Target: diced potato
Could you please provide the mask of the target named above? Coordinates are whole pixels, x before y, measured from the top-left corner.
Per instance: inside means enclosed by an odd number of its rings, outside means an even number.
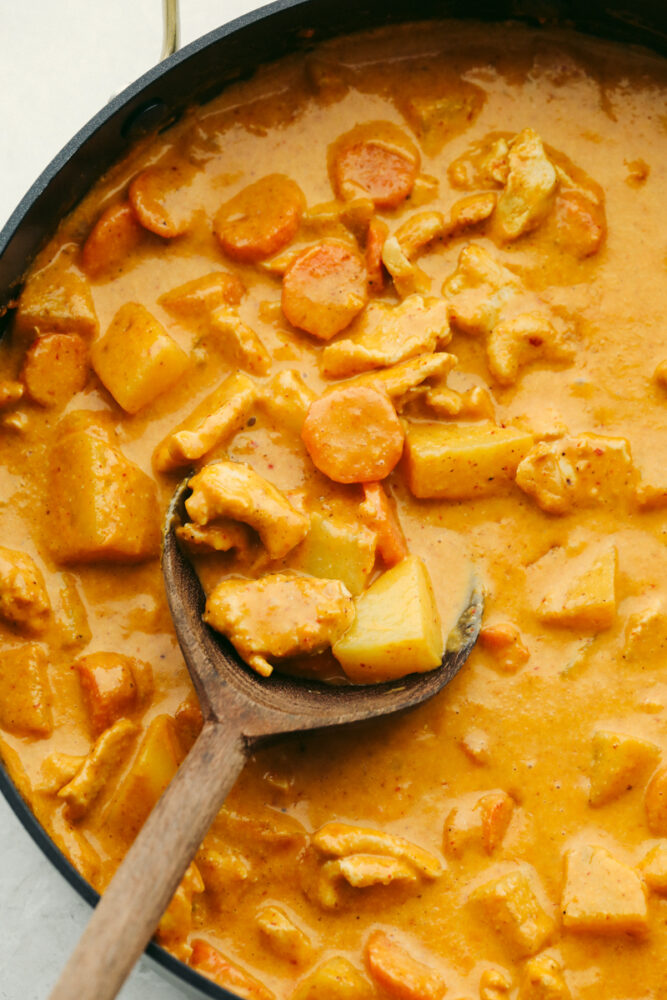
[[[656,766],[660,757],[660,748],[653,743],[637,738],[606,731],[598,731],[593,735],[589,801],[592,806],[600,806],[617,798],[630,789],[650,770]]]
[[[124,304],[115,315],[105,335],[92,346],[91,355],[93,367],[102,382],[120,406],[128,413],[135,414],[172,386],[184,374],[190,363],[187,355],[142,304],[130,302]]]
[[[307,936],[279,906],[266,906],[261,908],[257,915],[257,924],[262,938],[273,953],[293,965],[302,965],[310,961],[313,955],[313,946]]]
[[[563,549],[553,548],[529,569],[529,582],[532,578],[532,595],[537,616],[548,624],[596,632],[611,627],[616,616],[616,602],[615,581],[617,557],[615,546],[605,544],[590,546],[577,556],[569,557]]]
[[[562,966],[554,957],[545,953],[535,957],[526,962],[518,1000],[571,1000],[571,994],[564,977]]]
[[[118,831],[131,840],[136,835],[154,806],[176,773],[182,758],[182,751],[177,738],[173,720],[168,714],[155,716],[149,725],[128,772],[109,803],[104,816],[105,826]]]
[[[640,664],[658,662],[658,658],[662,655],[667,648],[667,607],[662,599],[655,597],[647,602],[646,606],[628,617],[624,634],[623,659],[627,662]]]
[[[553,935],[555,928],[553,917],[545,908],[540,900],[537,888],[537,878],[533,870],[527,865],[522,865],[517,868],[487,882],[475,889],[470,898],[472,902],[481,907],[491,925],[501,936],[512,953],[518,957],[532,956],[546,945]]]
[[[159,552],[161,536],[156,486],[150,478],[114,446],[98,426],[72,427],[66,426],[51,450],[47,491],[49,504],[47,545],[57,563],[94,562],[98,561],[135,562],[155,557]]]
[[[314,512],[311,516],[311,526],[308,534],[295,555],[292,565],[307,574],[321,578],[340,580],[354,597],[361,593],[366,586],[375,563],[376,534],[363,525],[353,525]]]
[[[233,310],[226,306],[220,306],[211,313],[206,336],[204,340],[205,345],[211,342],[221,349],[227,359],[245,371],[258,376],[266,375],[270,367],[270,357],[258,334],[244,323]]]
[[[228,439],[243,427],[258,396],[254,382],[239,371],[224,380],[215,391],[205,398],[186,419],[159,444],[154,453],[153,463],[156,471],[169,472],[200,460],[219,443]]]
[[[394,1000],[440,1000],[446,993],[446,983],[441,973],[433,967],[416,959],[413,954],[393,937],[381,930],[375,930],[366,941],[365,954],[368,970],[374,982]]]
[[[21,372],[21,378],[26,387],[26,394],[32,400],[44,406],[62,406],[85,387],[89,375],[88,348],[80,336],[72,334],[49,334],[37,338],[27,351]]]
[[[84,702],[89,718],[92,732],[97,736],[119,719],[150,698],[153,688],[152,669],[150,665],[119,653],[101,652],[85,656],[73,664],[73,669],[78,673]]]
[[[383,302],[371,302],[364,311],[350,337],[324,347],[321,358],[322,373],[329,378],[342,378],[379,367],[395,365],[412,357],[432,352],[447,345],[451,339],[447,305],[442,299],[428,298],[415,294],[407,297],[399,305],[393,306]]]
[[[268,658],[277,659],[320,651],[333,643],[349,625],[354,615],[353,601],[343,584],[336,580],[323,580],[286,572],[270,574],[254,581],[234,579],[222,580],[207,598],[204,621],[228,637],[244,660],[261,675],[270,676],[273,668]]]
[[[639,868],[646,883],[652,891],[662,895],[667,895],[667,841],[663,840],[654,846],[646,855],[640,863]]]
[[[113,774],[123,763],[129,753],[138,732],[138,727],[126,719],[119,719],[99,736],[76,775],[58,791],[58,796],[67,803],[69,819],[77,821],[84,817],[102,790],[110,781]]]
[[[98,322],[88,281],[73,261],[69,246],[63,249],[51,262],[30,276],[20,296],[15,322],[15,330],[20,334],[51,333],[75,333],[90,339],[98,332]]]
[[[355,683],[372,683],[390,680],[412,673],[428,671],[440,666],[444,651],[444,641],[440,619],[428,572],[422,560],[415,556],[410,556],[386,572],[377,580],[355,601],[356,617],[353,623],[340,639],[333,644],[332,651],[348,677]]]
[[[188,867],[177,889],[160,921],[155,935],[157,940],[173,954],[182,961],[186,962],[192,957],[193,949],[188,940],[189,935],[193,927],[193,897],[204,892],[204,884],[197,866],[193,861]]]
[[[0,546],[0,619],[11,624],[19,630],[34,634],[42,632],[47,626],[51,611],[50,603],[43,576],[32,558],[27,554]]]
[[[608,935],[643,934],[648,928],[646,893],[641,879],[633,869],[618,861],[603,847],[583,846],[568,851],[566,855],[565,880],[561,904],[564,928],[575,932]]]
[[[195,939],[191,941],[192,951],[188,963],[198,972],[245,1000],[275,1000],[274,994],[243,969],[233,964],[215,948],[203,939]],[[325,1000],[324,995],[320,1000]]]
[[[185,283],[163,294],[158,301],[161,306],[178,318],[196,321],[208,318],[215,309],[221,306],[234,306],[239,304],[246,293],[245,285],[237,275],[216,271]]]
[[[53,727],[51,705],[52,699],[47,677],[47,659],[43,647],[34,643],[26,643],[20,647],[0,652],[0,727],[12,733],[36,737],[50,737]]]
[[[197,866],[202,876],[206,892],[216,901],[221,900],[223,903],[228,900],[231,891],[247,882],[251,873],[250,862],[239,852],[227,847],[219,849],[204,847],[196,854]]]
[[[509,172],[504,190],[500,196],[496,211],[496,219],[500,235],[507,240],[513,240],[539,225],[553,205],[553,195],[557,186],[557,176],[555,168],[546,155],[541,139],[532,129],[526,128],[509,145]]]
[[[501,493],[514,478],[518,464],[532,446],[533,439],[530,434],[513,427],[498,427],[488,422],[466,425],[444,425],[440,423],[421,423],[409,425],[406,436],[405,455],[407,480],[412,493],[419,498],[439,498],[452,500],[471,499]]]
[[[648,828],[654,836],[667,837],[667,767],[662,766],[653,776],[646,789],[644,803]]]
[[[289,1000],[374,1000],[375,992],[368,980],[345,958],[338,956],[327,960],[310,973],[298,985],[295,991],[290,995]]]
[[[261,404],[273,421],[281,427],[286,428],[300,435],[308,409],[316,397],[315,393],[306,383],[298,371],[289,369],[278,372],[269,382],[261,399]]]
[[[242,463],[222,461],[207,466],[190,480],[192,494],[186,502],[187,513],[197,525],[206,525],[220,518],[230,518],[244,522],[256,530],[272,559],[281,559],[306,537],[310,524],[310,519],[295,509],[284,494],[250,467]]]

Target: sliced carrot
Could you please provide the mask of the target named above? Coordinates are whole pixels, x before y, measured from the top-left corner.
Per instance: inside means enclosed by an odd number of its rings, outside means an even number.
[[[159,300],[160,305],[176,316],[191,319],[199,319],[207,317],[212,311],[223,305],[238,305],[246,293],[246,289],[239,276],[218,271],[200,277],[176,287],[163,294]]]
[[[218,950],[203,939],[195,939],[192,943],[192,954],[188,963],[195,969],[219,985],[234,991],[238,996],[250,1000],[274,1000],[274,995],[257,980],[244,970],[233,964],[227,959]]]
[[[107,207],[94,225],[82,248],[82,265],[85,272],[93,278],[121,269],[126,259],[142,239],[144,230],[137,220],[131,207],[126,201]]]
[[[405,948],[383,931],[378,929],[372,932],[366,944],[365,953],[368,970],[375,983],[393,1000],[442,1000],[446,992],[446,984],[440,973],[435,969],[419,961]]]
[[[590,256],[598,251],[606,235],[606,222],[604,204],[601,198],[597,201],[578,190],[560,190],[556,199],[554,214],[556,226],[556,241],[564,249],[580,259]]]
[[[282,290],[282,311],[292,325],[306,331],[323,340],[328,340],[346,327],[363,309],[367,300],[367,277],[364,263],[356,251],[345,244],[334,240],[324,240],[303,251],[290,265],[284,275]]]
[[[183,234],[189,228],[192,212],[187,197],[187,186],[190,176],[181,166],[173,165],[169,167],[149,167],[134,178],[130,186],[128,195],[130,203],[141,225],[160,236],[170,238]]]
[[[220,208],[214,220],[214,231],[224,253],[235,260],[244,263],[254,263],[276,254],[292,240],[298,229],[305,206],[305,199],[299,187],[293,180],[282,174],[271,174],[241,190]]]
[[[360,513],[363,520],[377,535],[377,548],[385,564],[389,568],[405,559],[409,553],[407,544],[396,512],[382,485],[377,482],[363,484],[364,500],[360,507]]]
[[[60,334],[54,333],[37,338],[26,353],[21,375],[28,397],[34,401],[44,406],[64,405],[74,395],[85,387],[90,370],[87,345],[77,334]]]
[[[332,480],[341,483],[374,482],[385,478],[393,469],[401,457],[404,439],[403,429],[387,394],[370,386],[357,384],[341,386],[326,393],[311,404],[305,419],[301,435],[314,465]]]
[[[371,122],[356,127],[339,138],[333,146],[330,156],[332,181],[338,195],[346,200],[364,195],[371,198],[377,208],[386,209],[396,208],[410,195],[419,170],[420,160],[419,153],[410,139],[396,126],[388,122]]]
[[[385,272],[382,260],[382,253],[385,241],[389,232],[387,224],[381,219],[374,217],[369,223],[366,242],[365,253],[368,285],[370,290],[374,292],[380,292],[384,285]]]

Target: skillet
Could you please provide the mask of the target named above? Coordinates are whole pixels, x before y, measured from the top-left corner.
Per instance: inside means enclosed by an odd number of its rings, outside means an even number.
[[[298,50],[306,51],[316,42],[335,35],[408,20],[449,17],[494,20],[516,19],[532,25],[565,26],[593,35],[649,48],[667,57],[667,7],[662,0],[635,0],[631,8],[595,0],[478,0],[473,5],[457,0],[369,0],[349,5],[337,0],[281,0],[244,16],[202,37],[149,71],[101,110],[61,151],[25,195],[0,234],[0,337],[11,319],[11,306],[20,292],[22,276],[33,258],[53,233],[61,217],[72,209],[100,175],[127,152],[136,139],[171,126],[192,103],[204,104],[234,80],[252,75],[255,65]],[[0,763],[0,789],[16,815],[43,852],[83,898],[93,905],[98,896],[45,834]],[[165,973],[183,989],[199,997],[229,998],[233,995],[200,976],[153,943],[147,951]]]

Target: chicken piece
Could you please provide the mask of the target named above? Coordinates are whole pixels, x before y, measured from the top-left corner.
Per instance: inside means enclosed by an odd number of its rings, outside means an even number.
[[[634,869],[616,860],[604,847],[582,846],[566,852],[565,881],[561,903],[564,928],[579,933],[589,933],[605,935],[641,935],[648,930],[648,920],[646,892],[641,879]]]
[[[246,971],[230,962],[224,955],[206,941],[202,939],[194,939],[191,943],[192,950],[188,961],[191,967],[217,984],[228,990],[233,991],[233,995],[240,997],[244,1000],[275,1000],[275,995]]]
[[[511,385],[516,381],[520,367],[539,357],[549,362],[561,362],[573,360],[574,352],[572,346],[568,344],[563,334],[557,330],[545,315],[537,312],[521,314],[510,319],[499,321],[494,327],[489,336],[486,349],[489,368],[492,374],[501,385]]]
[[[418,253],[435,240],[445,235],[447,231],[446,219],[440,211],[428,210],[408,217],[399,227],[394,234],[402,251],[410,262]]]
[[[35,786],[35,790],[47,795],[56,795],[62,787],[71,781],[81,769],[86,759],[85,755],[73,755],[55,752],[44,758],[40,771],[40,780]]]
[[[315,392],[308,386],[299,372],[295,370],[289,369],[276,373],[267,385],[260,399],[260,404],[274,422],[281,427],[287,428],[295,433],[300,434],[308,409],[316,397]]]
[[[289,572],[272,574],[255,581],[224,579],[207,598],[204,621],[227,636],[245,661],[262,676],[269,676],[274,668],[267,658],[277,659],[320,651],[334,643],[350,625],[354,617],[354,602],[345,586],[338,581],[316,579]]]
[[[119,719],[99,736],[75,777],[58,791],[58,797],[66,802],[68,816],[73,821],[79,821],[85,816],[104,787],[109,784],[113,774],[120,768],[129,754],[140,727],[126,719]]]
[[[290,995],[289,1000],[375,1000],[376,996],[375,990],[364,976],[343,956],[334,956],[318,966],[301,981],[295,991]]]
[[[479,639],[481,647],[491,653],[495,667],[505,673],[513,674],[529,659],[530,654],[522,642],[521,635],[517,627],[509,622],[495,625],[488,625],[481,629]]]
[[[25,643],[19,647],[0,651],[0,727],[17,735],[41,738],[50,736],[53,728],[51,691],[48,683],[46,654],[43,647],[35,643]]]
[[[251,529],[246,525],[230,519],[219,519],[211,524],[202,526],[190,522],[176,528],[176,534],[179,540],[189,552],[198,553],[228,552],[235,548],[239,553],[247,553],[252,545],[253,539]]]
[[[556,170],[547,156],[541,139],[532,129],[526,128],[510,142],[508,158],[509,171],[504,190],[498,200],[495,216],[497,228],[502,238],[509,241],[515,239],[539,225],[553,206],[555,191],[558,183]]]
[[[22,399],[25,391],[25,387],[23,383],[18,381],[4,379],[0,381],[0,411],[10,408]]]
[[[495,192],[485,192],[466,197],[457,201],[451,206],[449,220],[446,227],[448,236],[458,236],[465,230],[486,221],[493,213],[496,206],[497,198]]]
[[[496,968],[490,969],[486,968],[482,973],[480,980],[480,1000],[505,1000],[512,987],[512,981],[510,977],[506,972]]]
[[[461,251],[456,270],[443,284],[443,293],[450,304],[452,318],[463,331],[471,335],[490,334],[499,319],[503,307],[520,292],[521,286],[517,276],[499,263],[484,248],[470,243]]]
[[[36,333],[59,333],[78,334],[89,340],[97,334],[99,327],[89,283],[72,259],[76,249],[73,244],[62,248],[48,264],[32,274],[26,283],[20,297],[14,327],[17,334],[30,335],[31,341]]]
[[[368,224],[365,245],[365,262],[367,274],[367,280],[369,292],[381,293],[385,284],[385,271],[382,259],[384,244],[389,234],[389,229],[385,221],[377,217],[373,217]]]
[[[555,928],[554,919],[540,900],[541,893],[535,872],[530,866],[523,864],[510,871],[481,885],[472,892],[470,900],[482,909],[487,920],[501,936],[512,953],[518,957],[526,957],[534,954],[545,946],[553,935]]]
[[[583,434],[576,437],[564,437],[554,441],[537,443],[519,464],[516,477],[517,485],[534,498],[541,508],[551,514],[570,514],[576,509],[603,504],[617,504],[620,498],[630,496],[635,487],[637,476],[627,439],[590,434]]]
[[[207,466],[190,480],[192,494],[186,502],[187,512],[196,525],[206,525],[220,518],[231,518],[247,524],[257,531],[271,559],[281,559],[293,548],[305,538],[310,526],[309,518],[295,509],[283,493],[253,470],[250,466],[240,463],[222,461]]]
[[[492,135],[471,147],[467,153],[452,162],[448,169],[449,180],[453,186],[460,189],[473,190],[478,188],[503,187],[506,183],[509,172],[509,144],[505,137]]]
[[[616,616],[616,596],[615,583],[617,556],[615,547],[604,543],[600,545],[592,544],[575,556],[569,556],[563,548],[553,548],[528,569],[529,592],[537,615],[540,620],[552,625],[597,633],[612,626]]]
[[[31,557],[27,554],[0,546],[0,618],[12,625],[20,631],[35,634],[42,632],[47,626],[51,611],[50,603],[42,574]]]
[[[640,664],[656,662],[660,656],[664,656],[667,649],[667,607],[664,601],[658,598],[650,600],[644,608],[629,616],[626,623],[622,656],[624,661]]]
[[[435,96],[412,96],[405,103],[405,114],[426,153],[430,156],[438,154],[446,143],[470,126],[475,121],[485,102],[486,95],[483,89],[474,84],[457,79],[455,89]]]
[[[147,703],[153,692],[153,672],[149,664],[119,653],[111,652],[98,652],[83,657],[71,665],[78,675],[84,702],[93,734],[97,737],[126,714]]]
[[[445,380],[448,374],[457,364],[457,357],[444,351],[433,354],[424,354],[396,365],[356,376],[347,384],[364,384],[385,392],[391,399],[399,412],[404,402],[416,391],[423,388],[427,395],[432,379],[439,383]]]
[[[187,939],[193,927],[193,897],[204,892],[204,884],[196,863],[192,862],[188,867],[177,889],[159,923],[155,934],[157,941],[183,962],[188,962],[194,950]]]
[[[628,791],[650,771],[656,766],[660,758],[660,749],[657,745],[638,738],[601,730],[594,733],[592,743],[592,757],[590,769],[590,782],[589,801],[592,806],[601,806],[617,798]]]
[[[321,368],[324,375],[330,378],[343,378],[376,368],[392,366],[411,358],[443,348],[452,339],[449,328],[447,304],[440,299],[428,298],[415,294],[406,298],[396,307],[383,302],[371,302],[364,312],[351,336],[324,347],[321,359]]]
[[[244,886],[251,877],[251,867],[249,861],[240,852],[221,846],[220,850],[205,846],[196,854],[196,862],[204,883],[205,889],[215,904],[227,902],[231,892]]]
[[[442,874],[442,866],[435,857],[419,846],[404,838],[373,829],[354,826],[339,822],[330,822],[321,827],[313,836],[311,842],[314,849],[323,857],[334,858],[341,858],[359,854],[370,856],[384,856],[404,862],[420,876],[428,880],[434,880]]]
[[[663,840],[651,848],[639,864],[639,868],[646,884],[650,890],[662,896],[667,895],[667,841]]]
[[[440,418],[459,418],[465,420],[485,420],[495,423],[495,405],[490,392],[487,387],[480,385],[475,385],[468,389],[460,392],[448,387],[445,379],[438,379],[434,385],[427,388],[424,394],[424,399],[427,406]]]
[[[279,906],[263,906],[257,913],[257,925],[263,941],[276,956],[283,959],[294,966],[300,966],[306,964],[312,959],[314,950],[308,937]]]
[[[391,276],[397,292],[402,298],[418,293],[425,294],[430,290],[431,280],[425,272],[410,260],[402,248],[396,236],[388,236],[384,242],[382,252],[382,263]]]
[[[229,361],[243,370],[258,376],[266,375],[270,367],[270,357],[258,334],[244,323],[232,309],[227,306],[220,306],[211,313],[207,333],[203,340],[204,345],[212,343],[221,350]]]
[[[205,398],[187,418],[158,445],[153,456],[153,463],[156,471],[169,472],[181,467],[191,465],[204,457],[221,442],[227,440],[243,427],[253,408],[258,396],[256,384],[240,371],[225,379],[215,391]]]
[[[172,289],[162,295],[158,300],[159,304],[176,318],[196,324],[208,318],[214,310],[222,306],[238,306],[247,291],[241,279],[236,275],[221,271],[215,271],[187,282]]]
[[[341,879],[354,889],[362,889],[377,886],[399,885],[416,887],[419,881],[418,876],[414,869],[405,862],[390,857],[362,854],[362,853],[324,863],[321,868],[316,890],[316,901],[326,910],[336,910],[342,903],[340,888]]]
[[[418,960],[409,949],[403,946],[393,937],[380,930],[372,932],[366,943],[365,954],[368,971],[378,987],[394,1000],[442,1000],[447,988],[443,976],[437,969]]]
[[[49,334],[37,338],[26,353],[20,376],[24,384],[28,398],[42,406],[62,406],[86,386],[90,370],[87,346],[80,336],[72,334]]]
[[[525,965],[518,1000],[571,1000],[571,994],[564,977],[562,966],[554,957],[545,953],[528,960]]]

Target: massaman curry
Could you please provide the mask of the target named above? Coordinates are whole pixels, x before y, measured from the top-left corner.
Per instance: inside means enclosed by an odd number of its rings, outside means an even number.
[[[436,667],[475,576],[486,592],[480,642],[462,672],[434,701],[406,715],[339,733],[287,739],[255,754],[202,844],[160,925],[156,938],[182,961],[243,998],[272,1000],[648,1000],[667,992],[667,417],[667,329],[665,325],[667,162],[666,75],[659,59],[597,42],[514,27],[443,24],[346,39],[258,72],[139,148],[110,172],[60,228],[29,273],[0,355],[0,730],[4,764],[37,817],[84,877],[101,891],[199,732],[201,715],[172,630],[159,567],[161,519],[177,482],[191,476],[188,521],[178,531],[208,594],[205,617],[271,685],[274,668],[343,683],[372,683]]]

